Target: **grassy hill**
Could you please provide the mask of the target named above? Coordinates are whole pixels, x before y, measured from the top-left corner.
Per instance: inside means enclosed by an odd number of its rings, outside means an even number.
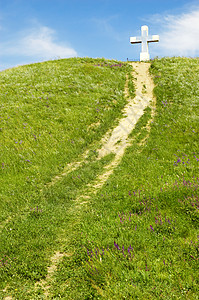
[[[103,170],[104,166],[113,159],[113,155],[108,155],[100,160],[96,159],[102,136],[117,124],[122,115],[121,111],[125,104],[124,89],[127,74],[131,78],[131,66],[114,61],[84,58],[53,61],[10,69],[0,73],[0,162],[1,166],[0,187],[0,229],[1,233],[0,248],[0,295],[3,299],[7,296],[11,296],[15,299],[44,299],[44,281],[49,284],[48,299],[197,299],[199,246],[198,226],[199,217],[198,180],[199,148],[198,150],[199,63],[198,59],[168,58],[153,61],[150,70],[156,84],[155,93],[157,100],[154,120],[150,124],[150,133],[148,137],[147,124],[151,117],[152,111],[149,107],[131,134],[134,140],[126,152],[121,162],[107,181],[104,187],[84,205],[79,205],[76,200]],[[52,263],[52,257],[56,251],[67,254],[57,264],[57,270],[49,277],[48,268]],[[70,165],[81,160],[82,164],[73,169]],[[134,87],[129,83],[129,87],[133,95]]]

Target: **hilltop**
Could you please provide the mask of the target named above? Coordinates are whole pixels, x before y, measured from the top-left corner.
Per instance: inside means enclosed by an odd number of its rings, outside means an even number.
[[[103,59],[76,58],[39,63],[12,69],[0,73],[1,112],[0,116],[1,210],[0,275],[1,295],[2,299],[60,299],[161,299],[168,298],[197,299],[198,273],[198,210],[199,206],[198,193],[198,171],[199,153],[198,146],[199,64],[198,59],[174,58],[157,59],[150,63],[146,63],[146,77],[149,79],[148,66],[155,85],[154,96],[148,97],[148,82],[139,78],[136,65]],[[126,135],[126,140],[116,140],[114,151],[103,151],[103,155],[99,155],[103,146],[104,136],[106,141],[113,136],[114,128],[118,132],[124,118],[131,118],[126,109],[129,104],[138,116],[136,126],[130,128]],[[106,170],[108,175],[101,185],[99,180]],[[124,150],[117,160],[118,149]]]

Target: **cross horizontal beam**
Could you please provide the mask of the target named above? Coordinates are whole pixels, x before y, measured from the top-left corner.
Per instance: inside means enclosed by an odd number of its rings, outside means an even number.
[[[139,36],[141,37],[132,37],[130,38],[130,42],[131,44],[142,43],[144,41],[143,37]],[[148,36],[146,39],[146,40],[148,43],[153,42],[159,42],[159,35],[150,35],[152,36]]]

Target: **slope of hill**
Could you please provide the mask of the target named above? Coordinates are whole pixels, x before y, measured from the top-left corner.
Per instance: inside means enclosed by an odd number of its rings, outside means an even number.
[[[166,58],[153,61],[150,69],[156,85],[155,92],[157,99],[156,107],[148,107],[130,135],[131,144],[127,149],[122,160],[102,188],[83,202],[78,202],[78,197],[85,193],[96,177],[101,174],[104,167],[113,160],[114,154],[109,154],[100,160],[96,159],[101,139],[110,127],[115,127],[122,116],[121,112],[127,100],[124,96],[124,89],[127,73],[129,77],[129,90],[133,96],[134,90],[131,81],[130,66],[111,61],[87,59],[73,59],[50,62],[9,70],[0,74],[1,91],[1,130],[0,134],[2,174],[1,179],[1,244],[0,248],[1,266],[1,297],[6,299],[61,299],[197,299],[199,246],[198,225],[198,164],[199,160],[198,139],[198,120],[199,90],[198,59],[172,58]],[[76,161],[81,161],[81,165],[72,165]],[[146,86],[142,83],[144,96]]]
[[[72,204],[72,200],[80,189],[99,172],[101,167],[106,164],[107,158],[93,164],[95,153],[101,138],[106,131],[117,124],[117,118],[121,117],[121,110],[126,102],[124,95],[124,86],[126,82],[126,75],[132,69],[127,65],[118,62],[85,58],[86,59],[72,59],[53,61],[10,69],[0,74],[1,113],[0,126],[0,156],[1,170],[0,183],[1,207],[0,224],[1,236],[0,257],[2,262],[1,273],[1,290],[10,285],[17,287],[21,285],[21,281],[25,280],[32,282],[45,277],[49,260],[56,246],[57,240],[67,217],[66,211]],[[57,174],[62,174],[67,166],[75,160],[81,159],[84,151],[88,149],[88,163],[78,180],[74,181],[72,174],[70,178],[66,178],[67,186],[62,185],[52,197],[44,195],[43,189]],[[92,166],[92,173],[89,171]]]

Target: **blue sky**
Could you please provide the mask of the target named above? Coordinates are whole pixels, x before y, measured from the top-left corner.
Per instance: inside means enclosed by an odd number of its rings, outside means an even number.
[[[23,64],[37,62],[59,58],[77,57],[104,57],[110,59],[116,59],[124,61],[128,58],[138,60],[141,47],[140,44],[136,45],[131,45],[129,41],[130,37],[140,35],[140,27],[143,25],[149,25],[149,34],[160,34],[160,42],[150,44],[149,49],[151,58],[158,56],[190,56],[192,57],[199,56],[199,1],[169,0],[73,0],[0,0],[0,70]]]

